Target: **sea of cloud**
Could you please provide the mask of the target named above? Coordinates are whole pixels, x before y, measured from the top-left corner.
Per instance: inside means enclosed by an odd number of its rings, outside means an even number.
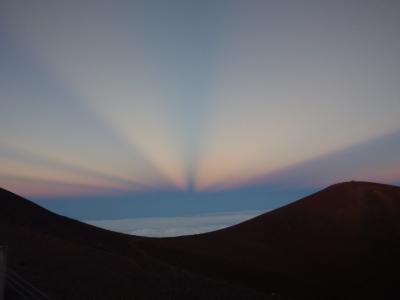
[[[238,212],[228,212],[176,217],[163,217],[141,218],[136,218],[112,220],[85,220],[86,223],[109,230],[142,236],[155,237],[167,237],[187,235],[203,233],[213,231],[234,225],[242,222],[261,214],[261,211],[242,211]]]

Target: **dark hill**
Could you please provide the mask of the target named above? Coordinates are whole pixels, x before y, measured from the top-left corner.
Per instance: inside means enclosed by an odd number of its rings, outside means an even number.
[[[135,237],[104,230],[54,214],[10,192],[0,190],[0,244],[9,245],[9,266],[55,299],[280,299],[284,296],[291,299],[386,299],[394,293],[394,299],[400,297],[398,273],[400,269],[400,187],[360,182],[350,182],[335,185],[296,202],[233,227],[210,233],[184,237],[159,239]]]
[[[365,299],[388,298],[392,292],[400,298],[400,281],[398,276],[400,268],[400,187],[361,182],[349,182],[331,186],[317,193],[291,204],[230,228],[202,235],[175,238],[147,240],[143,245],[144,249],[172,263],[215,278],[220,278],[262,291],[274,291],[294,298],[315,299]]]
[[[16,195],[4,190],[0,190],[0,245],[8,245],[8,267],[27,280],[34,286],[55,299],[269,299],[267,295],[247,289],[232,286],[219,281],[209,279],[161,261],[157,258],[149,255],[135,245],[138,238],[101,229],[52,213]],[[12,289],[8,288],[6,299],[20,299]]]

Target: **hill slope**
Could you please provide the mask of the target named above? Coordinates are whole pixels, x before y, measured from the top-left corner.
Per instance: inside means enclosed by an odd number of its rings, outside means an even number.
[[[134,244],[138,238],[101,229],[67,218],[52,213],[16,195],[4,190],[0,190],[0,245],[8,245],[8,266],[26,279],[32,284],[55,299],[270,299],[266,295],[250,290],[232,286],[200,276],[173,266],[148,255]],[[15,294],[9,293],[9,299]]]
[[[56,299],[267,299],[282,299],[278,294],[293,299],[366,299],[387,298],[390,293],[400,294],[397,276],[400,266],[400,187],[360,182],[350,182],[335,185],[291,204],[238,225],[211,233],[175,238],[142,238],[107,231],[54,214],[20,197],[4,190],[0,190],[0,244],[9,244],[9,265],[35,285]]]
[[[398,274],[400,267],[400,187],[361,182],[349,182],[331,186],[322,191],[286,206],[230,228],[202,235],[164,239],[153,239],[142,242],[142,247],[169,262],[216,278],[220,278],[262,291],[275,291],[295,298],[316,299],[373,299],[394,292],[400,297]]]

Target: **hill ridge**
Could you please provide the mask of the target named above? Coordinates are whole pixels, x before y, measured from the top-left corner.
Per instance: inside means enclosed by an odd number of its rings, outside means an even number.
[[[198,235],[172,238],[145,238],[107,231],[51,212],[7,190],[0,189],[0,243],[9,245],[9,262],[11,267],[43,291],[58,299],[109,299],[115,297],[123,299],[133,294],[139,299],[162,299],[170,297],[178,299],[251,299],[270,299],[272,291],[275,299],[330,299],[365,299],[385,298],[392,294],[400,296],[400,288],[396,282],[400,262],[400,187],[383,184],[350,181],[332,185],[316,193],[237,225],[217,231]],[[53,277],[56,269],[58,278]]]

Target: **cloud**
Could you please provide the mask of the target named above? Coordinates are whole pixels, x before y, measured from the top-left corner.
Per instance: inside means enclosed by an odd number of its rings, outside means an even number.
[[[199,215],[179,217],[138,218],[111,220],[87,220],[86,223],[99,227],[119,232],[142,236],[157,237],[167,237],[187,235],[203,233],[217,230],[237,224],[261,214],[261,211],[242,211],[238,212],[227,212]]]

